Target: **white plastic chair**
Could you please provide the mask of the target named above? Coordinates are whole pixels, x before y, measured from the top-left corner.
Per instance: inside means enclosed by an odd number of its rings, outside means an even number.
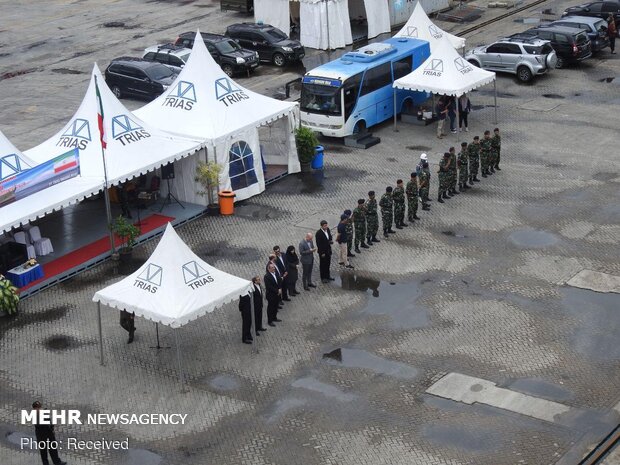
[[[35,249],[33,245],[27,243],[26,237],[26,233],[22,231],[18,231],[14,235],[15,242],[26,245],[27,247],[27,251],[28,259],[35,258],[36,258],[36,256]]]
[[[37,256],[44,256],[48,254],[53,253],[53,247],[50,239],[45,237],[41,237],[40,230],[38,226],[32,226],[29,231],[30,238],[33,245],[35,249]]]

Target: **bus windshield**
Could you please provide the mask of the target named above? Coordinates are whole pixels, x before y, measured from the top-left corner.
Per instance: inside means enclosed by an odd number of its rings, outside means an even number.
[[[342,115],[340,93],[341,87],[304,83],[302,87],[300,107],[302,111],[338,116]]]

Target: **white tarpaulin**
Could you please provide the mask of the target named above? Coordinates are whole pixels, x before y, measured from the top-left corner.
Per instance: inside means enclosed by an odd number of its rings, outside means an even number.
[[[443,37],[447,38],[454,48],[459,49],[465,47],[465,38],[457,37],[442,30],[435,25],[429,18],[420,3],[418,2],[415,7],[412,15],[405,25],[394,37],[407,37],[429,41],[432,54],[436,45]]]
[[[341,48],[353,42],[351,28],[348,6],[348,0],[329,0],[325,2],[320,0],[301,0],[300,7],[300,41],[305,46],[318,49],[332,49]]]
[[[388,0],[364,0],[364,6],[365,6],[368,29],[368,39],[373,38],[383,33],[389,32],[391,31],[390,20],[390,12],[388,6]]]
[[[395,81],[393,87],[399,89],[428,92],[453,96],[457,97],[478,87],[491,83],[495,80],[495,73],[481,69],[472,65],[459,55],[447,38],[441,38],[431,49],[431,55],[417,68],[409,74]]]
[[[290,23],[291,15],[289,7],[289,0],[254,0],[254,15],[256,23],[269,24],[279,29],[288,35],[290,30]]]
[[[6,137],[0,130],[0,181],[5,179],[27,169],[34,167],[36,163],[18,150]],[[55,154],[61,153],[60,151],[56,151]]]
[[[236,299],[252,290],[251,282],[226,273],[208,264],[195,254],[180,238],[169,223],[157,246],[145,264],[134,273],[94,294],[93,301],[118,309],[123,309],[150,320],[175,328],[180,327]]]
[[[297,124],[299,108],[296,103],[280,101],[254,92],[241,86],[225,74],[212,58],[202,40],[197,36],[190,58],[175,81],[164,94],[134,113],[139,117],[158,128],[201,140],[207,148],[207,159],[218,162],[223,168],[220,177],[220,188],[229,187],[235,191],[237,202],[264,191],[264,180],[257,134],[260,126],[272,124],[283,117],[287,121],[288,131],[282,142],[287,144],[288,152],[280,164],[287,165],[289,173],[300,172],[300,166],[294,142],[294,130]],[[194,184],[196,160],[180,163],[181,170],[174,187],[182,200],[205,204],[206,199],[198,197],[195,193],[200,187]]]

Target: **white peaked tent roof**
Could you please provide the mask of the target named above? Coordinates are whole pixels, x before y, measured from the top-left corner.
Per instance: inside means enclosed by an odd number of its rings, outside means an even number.
[[[399,89],[419,91],[455,96],[459,96],[476,88],[495,81],[495,73],[481,69],[472,65],[459,55],[448,40],[444,38],[431,49],[431,55],[420,66],[410,73],[394,82],[393,87]]]
[[[0,130],[0,181],[14,175],[21,171],[34,167],[36,163],[21,152],[8,140],[4,134]]]
[[[421,5],[418,1],[410,18],[405,25],[394,37],[406,37],[415,38],[428,41],[430,44],[431,52],[435,52],[435,47],[442,38],[446,37],[455,49],[462,49],[465,45],[465,39],[446,32],[437,27],[429,18]]]
[[[131,275],[118,282],[99,291],[94,296],[92,300],[119,309],[123,309],[153,321],[176,328],[181,326],[251,291],[251,282],[219,270],[200,259],[181,239],[169,223],[158,245],[144,265]]]
[[[98,178],[103,181],[104,176],[101,146],[99,141],[98,118],[98,105],[95,87],[95,76],[100,91],[104,115],[104,131],[107,145],[106,154],[107,173],[110,184],[118,183],[155,169],[162,165],[189,155],[200,149],[201,145],[199,141],[178,136],[156,128],[142,121],[130,112],[110,91],[96,64],[93,69],[89,85],[83,100],[77,111],[67,124],[56,134],[38,146],[26,151],[27,155],[35,161],[41,163],[51,158],[49,154],[56,154],[60,149],[79,147],[80,172],[82,176]]]
[[[296,103],[284,102],[256,93],[241,86],[225,74],[209,53],[198,30],[191,55],[175,82],[161,96],[135,112],[137,116],[156,127],[175,133],[182,134],[215,144],[248,128],[254,128],[285,116],[295,109]]]

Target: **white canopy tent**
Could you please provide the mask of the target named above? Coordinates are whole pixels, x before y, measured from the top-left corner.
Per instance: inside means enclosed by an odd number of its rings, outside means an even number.
[[[457,53],[448,38],[442,37],[431,50],[431,55],[417,68],[406,76],[394,81],[393,88],[406,90],[427,92],[458,97],[474,89],[493,82],[495,93],[495,118],[497,122],[497,98],[495,73],[481,69],[472,65]],[[393,120],[396,127],[396,113]],[[457,106],[457,121],[458,119],[458,104]]]
[[[405,25],[394,37],[406,37],[415,38],[428,41],[430,44],[432,54],[435,50],[434,48],[444,37],[448,39],[453,48],[458,49],[464,48],[466,39],[461,37],[456,36],[446,32],[437,27],[430,19],[419,1],[418,1],[410,18]]]
[[[190,58],[175,81],[166,92],[152,102],[134,112],[141,119],[155,127],[199,140],[207,147],[206,157],[221,164],[220,187],[235,190],[237,200],[242,200],[264,191],[265,185],[261,159],[261,150],[267,164],[287,165],[289,173],[300,172],[300,166],[296,150],[294,133],[299,117],[299,109],[296,103],[280,101],[246,89],[228,77],[214,61],[200,37],[199,30]],[[177,180],[175,196],[182,200],[206,205],[206,199],[195,194],[199,189],[194,180],[198,155],[189,158],[175,167]],[[260,126],[281,129],[282,140],[266,141],[267,148],[260,145],[258,130]]]
[[[9,141],[4,134],[0,130],[0,181],[1,181],[20,172],[33,167],[37,164],[21,152]]]
[[[97,303],[100,344],[100,362],[104,363],[101,317],[101,304],[114,308],[128,311],[152,321],[174,328],[178,328],[252,291],[252,283],[224,272],[210,265],[193,253],[178,235],[169,222],[157,246],[149,258],[137,271],[118,282],[96,292],[92,300]],[[182,370],[180,364],[180,356],[178,352],[179,374],[183,383]],[[177,335],[174,331],[177,351],[179,351]]]

